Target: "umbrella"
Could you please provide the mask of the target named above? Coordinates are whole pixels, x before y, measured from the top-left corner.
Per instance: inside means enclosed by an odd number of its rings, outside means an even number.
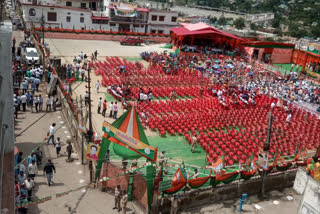
[[[234,66],[231,64],[227,64],[228,67],[232,68]]]
[[[219,60],[215,60],[215,63],[220,63],[220,61]]]
[[[251,71],[250,73],[249,71],[249,75],[252,76],[255,74]]]
[[[219,70],[216,70],[217,75],[218,74],[222,73],[221,72],[220,68]]]
[[[121,69],[125,69],[127,67],[123,65],[120,66]]]
[[[219,65],[215,64],[214,67],[214,69],[219,69],[221,67]]]

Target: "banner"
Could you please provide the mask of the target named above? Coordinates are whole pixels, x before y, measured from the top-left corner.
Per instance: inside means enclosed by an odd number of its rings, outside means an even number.
[[[90,143],[87,148],[87,149],[86,153],[85,158],[92,161],[98,161],[99,157],[98,159],[100,151],[100,146],[93,143]]]
[[[148,145],[130,136],[118,129],[112,126],[112,125],[105,121],[103,124],[103,130],[107,135],[115,138],[122,142],[114,142],[122,146],[126,147],[151,160],[156,163],[157,157],[157,148]]]
[[[116,5],[114,5],[114,11],[116,16],[129,17],[137,17],[137,11],[134,6],[134,5],[127,4],[123,4],[122,2],[121,7],[119,7]]]
[[[137,167],[133,167],[115,176],[111,177],[104,177],[98,181],[101,181],[99,182],[107,181],[111,179],[119,177],[129,173],[132,173],[141,169],[152,164],[153,166],[157,166],[151,163],[152,162],[148,162],[146,163],[141,166]]]
[[[308,46],[307,51],[312,53],[320,55],[320,44],[313,43],[309,43]]]

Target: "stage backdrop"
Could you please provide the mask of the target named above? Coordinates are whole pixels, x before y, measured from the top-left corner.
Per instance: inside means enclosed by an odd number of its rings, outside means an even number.
[[[291,60],[293,49],[286,49],[274,48],[272,54],[271,59],[273,64],[287,64],[291,63]]]

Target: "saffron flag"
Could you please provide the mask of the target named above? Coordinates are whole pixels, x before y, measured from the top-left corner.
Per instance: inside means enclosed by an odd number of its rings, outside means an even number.
[[[249,165],[251,169],[252,171],[253,169],[253,171],[257,169],[257,168],[256,164],[254,160],[254,156],[252,153]]]
[[[217,175],[221,175],[223,174],[224,164],[224,156],[220,157],[213,165],[213,170],[216,176]]]
[[[278,151],[277,149],[274,155],[273,167],[274,166],[276,166],[278,162]]]

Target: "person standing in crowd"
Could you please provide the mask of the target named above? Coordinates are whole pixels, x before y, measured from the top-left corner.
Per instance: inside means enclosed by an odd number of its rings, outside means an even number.
[[[128,196],[126,191],[124,190],[122,193],[121,202],[123,214],[126,214],[126,209],[128,200]]]
[[[24,188],[27,190],[28,194],[28,201],[31,201],[32,193],[32,191],[34,187],[34,181],[29,175],[28,178],[25,180],[23,184],[24,184]]]
[[[22,82],[23,95],[24,94],[25,94],[28,88],[28,82],[26,80]]]
[[[120,185],[116,185],[118,186],[115,188],[115,196],[114,194],[115,198],[115,204],[113,208],[113,210],[116,209],[118,209],[118,213],[119,212],[121,211],[120,202],[121,196],[121,192]]]
[[[21,101],[23,109],[23,112],[27,111],[26,110],[27,98],[25,94],[24,93],[21,97]]]
[[[24,171],[20,171],[18,175],[17,174],[17,178],[20,184],[23,184],[26,179],[27,179],[26,175]]]
[[[94,53],[94,59],[97,60],[97,56],[98,54],[97,49]]]
[[[39,92],[40,79],[39,78],[35,78],[34,82],[36,87],[36,91]]]
[[[178,195],[175,195],[175,196],[171,198],[171,209],[170,214],[176,214],[178,213],[179,205],[180,200]]]
[[[50,112],[51,110],[51,100],[49,95],[46,99],[46,111],[48,111],[48,108]]]
[[[86,91],[84,96],[85,104],[87,107],[89,104],[90,100],[89,99],[89,95],[88,91]]]
[[[102,116],[105,117],[107,108],[107,105],[106,98],[103,103],[103,105]]]
[[[60,137],[58,137],[56,142],[55,145],[56,149],[57,159],[60,155],[61,147],[62,147],[62,143],[60,139]]]
[[[192,138],[191,152],[194,153],[198,139],[197,141],[197,134],[195,134]]]
[[[46,82],[50,83],[51,77],[51,71],[49,69],[48,74],[47,78],[49,80]]]
[[[292,117],[292,112],[291,108],[288,112],[288,114],[286,118],[285,124],[289,123]]]
[[[32,95],[31,94],[29,101],[30,112],[33,113],[33,106],[34,100]]]
[[[109,117],[112,118],[113,116],[113,102],[111,102],[109,106],[110,110],[110,114]]]
[[[36,163],[37,161],[37,166],[41,165],[43,155],[41,150],[40,152],[40,148],[37,148],[36,152],[34,153],[36,156],[36,161],[37,159]]]
[[[102,102],[102,98],[100,97],[98,101],[98,106],[97,113],[100,114]]]
[[[98,95],[101,85],[99,81],[100,80],[97,80],[96,85],[96,91]]]
[[[72,141],[68,139],[67,142],[68,145],[66,149],[68,156],[68,160],[72,159],[71,158],[71,156],[73,149],[71,142]]]
[[[53,123],[49,128],[49,133],[48,131],[49,137],[47,143],[49,145],[50,138],[52,141],[53,146],[55,144],[54,140],[54,136],[55,130],[54,129],[56,125],[56,123]]]
[[[53,111],[56,111],[56,106],[57,100],[55,95],[51,97],[52,99],[52,105]]]
[[[39,105],[39,99],[37,95],[36,95],[34,100],[36,112],[38,113],[39,111],[38,107]]]
[[[42,112],[43,104],[43,99],[41,95],[40,94],[38,100],[39,98],[39,111]]]
[[[28,167],[28,178],[29,176],[34,180],[35,177],[38,170],[36,163],[35,159],[34,161],[33,159],[32,162]]]
[[[81,71],[81,78],[83,82],[84,80],[85,74],[85,70],[84,66],[82,66]]]
[[[43,170],[43,174],[47,176],[47,180],[48,186],[51,186],[52,182],[53,174],[53,172],[56,173],[56,170],[54,165],[49,158],[48,161],[46,165],[44,166]]]
[[[116,101],[113,107],[113,112],[114,110],[113,114],[113,118],[116,119],[117,119],[118,107],[117,103]]]

